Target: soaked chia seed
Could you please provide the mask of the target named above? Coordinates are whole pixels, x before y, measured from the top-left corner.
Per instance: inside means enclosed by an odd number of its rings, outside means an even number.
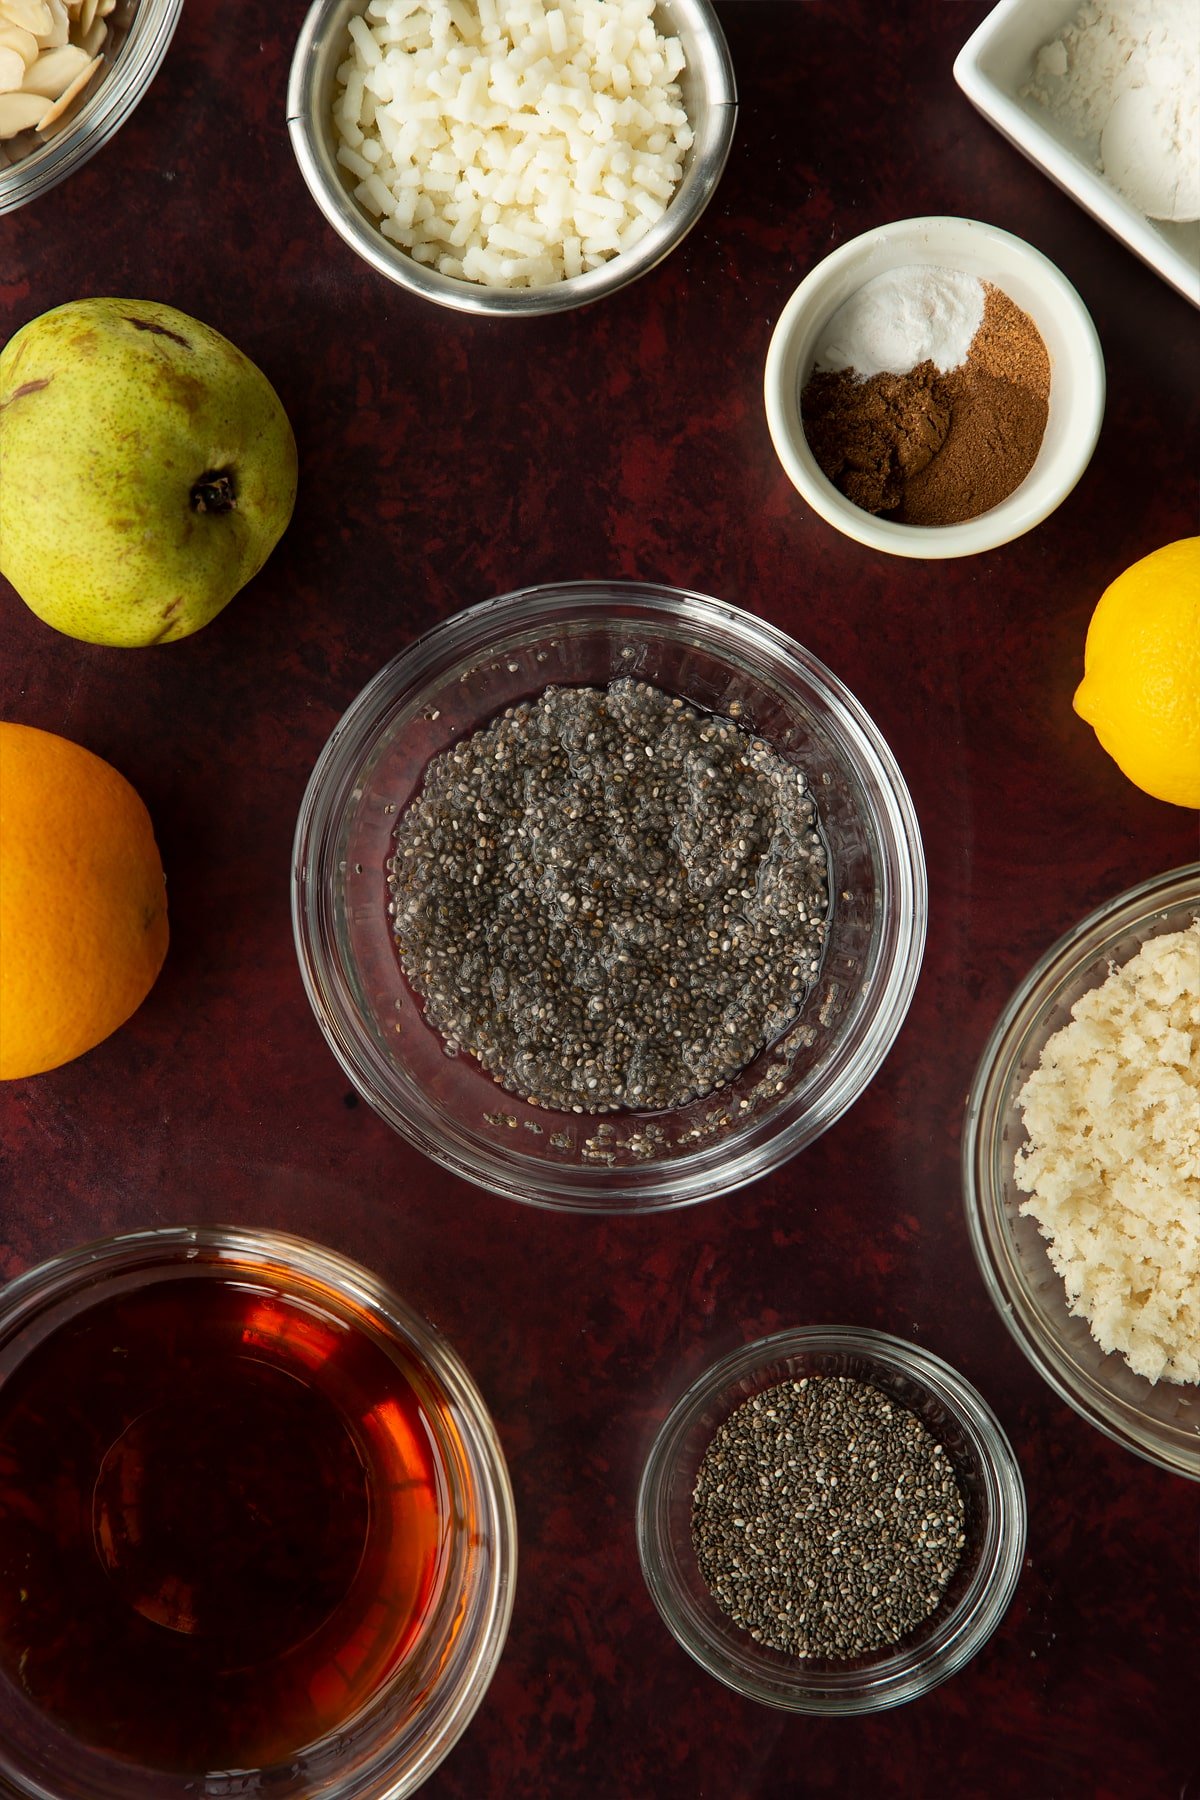
[[[702,1576],[721,1609],[757,1641],[795,1656],[846,1660],[898,1643],[935,1610],[960,1560],[965,1539],[963,1499],[949,1457],[915,1415],[868,1384],[841,1377],[815,1377],[779,1384],[740,1405],[716,1432],[702,1460],[693,1493],[692,1538]]]
[[[674,1108],[724,1085],[794,1021],[820,966],[827,907],[826,858],[804,772],[730,719],[707,715],[644,682],[626,678],[600,688],[548,688],[431,760],[420,792],[399,818],[388,876],[392,924],[403,970],[450,1054],[466,1049],[501,1085],[534,1105],[577,1112]]]

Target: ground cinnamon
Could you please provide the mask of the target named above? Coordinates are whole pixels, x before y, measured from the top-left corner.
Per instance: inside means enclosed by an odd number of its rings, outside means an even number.
[[[910,525],[939,526],[958,523],[987,511],[1007,497],[1030,472],[1040,447],[1048,414],[1050,367],[1046,347],[1031,319],[1005,293],[986,283],[984,315],[963,365],[944,374],[929,360],[905,374],[881,373],[861,381],[852,369],[813,374],[800,403],[806,436],[818,464],[846,497],[863,509]]]
[[[945,526],[976,517],[1000,503],[1019,485],[1033,465],[1045,428],[1048,404],[1031,389],[967,365],[942,379],[943,392],[949,408],[949,426],[938,456],[906,483],[902,499],[890,515],[899,522],[919,526]]]

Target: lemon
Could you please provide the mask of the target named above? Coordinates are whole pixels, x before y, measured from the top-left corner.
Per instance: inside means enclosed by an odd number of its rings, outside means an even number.
[[[1168,544],[1135,563],[1109,585],[1093,612],[1085,644],[1084,676],[1072,700],[1076,712],[1093,727],[1100,742],[1130,780],[1156,798],[1188,807],[1200,807],[1200,536]]]

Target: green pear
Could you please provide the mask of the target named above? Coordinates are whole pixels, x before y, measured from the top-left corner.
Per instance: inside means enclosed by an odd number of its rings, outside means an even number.
[[[143,646],[185,637],[205,626],[260,569],[290,520],[296,491],[296,447],[289,422],[273,387],[251,361],[215,330],[165,304],[101,297],[71,302],[31,320],[0,351],[0,570],[38,617],[69,636],[109,646]]]

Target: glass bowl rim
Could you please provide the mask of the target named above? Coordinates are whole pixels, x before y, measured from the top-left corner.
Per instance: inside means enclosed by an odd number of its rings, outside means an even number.
[[[773,624],[729,603],[692,590],[645,582],[599,579],[541,583],[478,602],[433,625],[390,661],[353,697],[317,757],[298,812],[292,859],[292,929],[304,987],[325,1040],[356,1091],[406,1140],[450,1172],[505,1197],[556,1210],[643,1212],[692,1204],[721,1195],[774,1170],[836,1121],[866,1089],[891,1049],[909,1009],[925,950],[928,895],[924,854],[916,811],[899,766],[880,730],[854,695],[820,660]],[[870,815],[881,880],[872,998],[846,1038],[853,1048],[835,1060],[829,1086],[789,1124],[760,1142],[745,1142],[751,1128],[760,1132],[771,1111],[755,1117],[739,1142],[701,1148],[671,1162],[650,1157],[629,1169],[539,1161],[523,1149],[498,1149],[413,1113],[411,1103],[390,1092],[393,1076],[360,1020],[334,948],[333,897],[323,890],[322,875],[333,877],[337,829],[356,774],[368,763],[396,711],[416,704],[424,686],[472,655],[499,654],[503,644],[541,624],[608,627],[626,620],[680,633],[690,621],[729,641],[712,655],[755,654],[827,709]]]
[[[679,1645],[712,1676],[747,1697],[785,1711],[832,1716],[874,1712],[906,1703],[945,1681],[975,1655],[999,1625],[1016,1590],[1023,1563],[1027,1522],[1025,1491],[1017,1459],[999,1421],[977,1390],[950,1364],[927,1349],[874,1328],[843,1325],[812,1325],[781,1330],[732,1350],[702,1372],[672,1405],[652,1444],[640,1479],[636,1507],[637,1546],[644,1579],[658,1612]],[[687,1438],[706,1410],[722,1401],[737,1384],[806,1353],[810,1356],[855,1354],[925,1389],[967,1435],[988,1496],[986,1554],[975,1577],[939,1628],[936,1642],[876,1668],[809,1671],[797,1657],[794,1672],[781,1666],[775,1678],[767,1678],[736,1659],[687,1615],[668,1556],[659,1549],[656,1529],[664,1519],[667,1488]],[[799,1377],[782,1372],[770,1386]],[[851,1377],[871,1382],[870,1374]]]
[[[353,1724],[368,1727],[374,1740],[343,1781],[335,1772],[328,1800],[401,1800],[424,1782],[463,1735],[483,1699],[504,1649],[514,1604],[517,1572],[517,1527],[511,1481],[498,1433],[481,1393],[453,1343],[368,1267],[318,1242],[274,1229],[221,1224],[149,1227],[89,1240],[42,1260],[0,1286],[0,1349],[41,1311],[95,1285],[95,1281],[146,1265],[172,1267],[194,1260],[189,1252],[236,1253],[267,1258],[288,1272],[319,1280],[395,1332],[454,1412],[468,1477],[477,1499],[490,1551],[483,1581],[479,1583],[474,1642],[462,1649],[454,1638],[445,1666],[453,1671],[453,1688],[426,1741],[415,1713],[399,1741],[387,1730],[387,1688],[368,1702]],[[138,1794],[159,1792],[160,1773],[137,1770]],[[181,1796],[191,1778],[170,1776]]]
[[[1062,1401],[1109,1439],[1150,1462],[1186,1478],[1200,1481],[1200,1438],[1177,1432],[1169,1443],[1150,1436],[1150,1422],[1131,1405],[1120,1402],[1063,1354],[1030,1304],[1019,1266],[1007,1252],[1007,1208],[992,1180],[995,1142],[1005,1099],[1021,1057],[1071,979],[1098,961],[1106,945],[1123,933],[1172,910],[1192,907],[1200,916],[1200,860],[1148,877],[1095,907],[1051,944],[1011,993],[993,1027],[976,1066],[966,1105],[962,1140],[961,1173],[964,1206],[972,1250],[990,1298],[1024,1356]]]

